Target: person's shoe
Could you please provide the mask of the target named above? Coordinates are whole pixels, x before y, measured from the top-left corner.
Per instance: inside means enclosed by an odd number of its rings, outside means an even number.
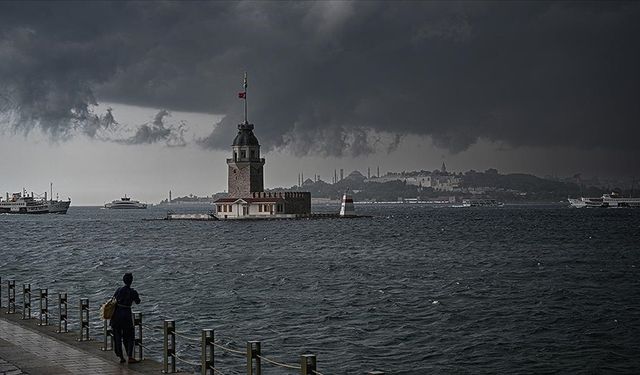
[[[130,364],[137,363],[140,361],[135,359],[136,358],[128,358],[128,363]]]
[[[120,363],[125,363],[126,361],[124,357],[120,357]]]

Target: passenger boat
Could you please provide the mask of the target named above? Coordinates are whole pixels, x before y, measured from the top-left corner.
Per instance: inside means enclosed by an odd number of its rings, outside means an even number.
[[[19,214],[44,214],[49,213],[66,214],[71,202],[70,198],[68,201],[52,200],[47,200],[46,195],[44,199],[36,197],[32,193],[28,196],[24,190],[22,193],[13,193],[10,198],[8,192],[4,200],[0,198],[0,213]]]
[[[578,199],[572,198],[567,198],[571,206],[577,208],[640,208],[640,198],[634,198],[622,197],[616,193],[612,193],[610,194],[605,194],[601,197],[597,198],[588,198],[582,197]]]
[[[497,199],[479,198],[473,198],[471,199],[463,199],[461,207],[500,207],[504,205],[503,203],[496,200]]]
[[[38,200],[31,196],[25,196],[21,193],[13,193],[10,198],[7,192],[6,200],[0,200],[0,213],[19,214],[45,214],[49,212],[46,201]]]
[[[46,201],[46,202],[48,206],[49,213],[62,214],[66,214],[71,202],[71,200],[64,201],[56,199],[57,200],[50,200]]]
[[[148,204],[139,202],[140,201],[132,200],[126,195],[119,200],[115,200],[110,203],[105,204],[103,208],[110,209],[146,209]]]

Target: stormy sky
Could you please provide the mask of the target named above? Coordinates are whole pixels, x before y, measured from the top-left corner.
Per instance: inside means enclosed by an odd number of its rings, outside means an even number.
[[[502,170],[548,174],[618,176],[640,176],[640,92],[640,2],[272,2],[0,2],[0,130],[3,166],[8,167],[18,146],[23,160],[57,159],[74,165],[73,170],[54,170],[59,179],[62,172],[71,185],[83,186],[77,158],[87,161],[97,172],[109,163],[125,163],[131,157],[149,174],[163,174],[157,163],[191,164],[196,172],[185,176],[185,189],[209,193],[225,189],[226,172],[224,158],[244,112],[238,96],[244,70],[249,74],[248,102],[250,122],[254,123],[267,160],[267,186],[290,186],[296,182],[297,170],[324,174],[329,181],[334,168],[359,169],[381,165],[383,170],[434,169],[445,160],[461,171],[497,167]],[[86,155],[86,148],[105,150],[105,156]],[[45,176],[32,182],[45,185],[56,176]],[[164,191],[175,182],[168,181],[152,188]],[[149,191],[151,186],[140,185],[140,190]],[[13,179],[7,185],[24,183]],[[206,172],[211,179],[197,177]]]

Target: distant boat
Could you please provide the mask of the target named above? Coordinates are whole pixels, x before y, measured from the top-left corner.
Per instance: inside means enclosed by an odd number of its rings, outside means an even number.
[[[463,199],[462,205],[458,205],[454,207],[500,207],[504,205],[502,202],[500,202],[495,199],[475,198],[470,199]]]
[[[71,200],[63,201],[59,200],[55,199],[57,200],[50,200],[46,201],[48,208],[49,213],[62,214],[66,214],[71,202]]]
[[[8,192],[6,199],[0,199],[0,213],[19,214],[44,214],[49,213],[66,214],[71,202],[70,198],[68,201],[52,200],[46,200],[46,192],[44,199],[28,195],[24,191],[21,193],[13,193],[10,198]]]
[[[105,204],[104,207],[107,209],[146,209],[148,204],[139,202],[140,201],[132,200],[126,195],[119,200],[115,200],[110,203]]]
[[[67,201],[59,201],[57,194],[55,201],[53,198],[53,183],[50,183],[50,198],[51,199],[47,200],[47,192],[44,193],[44,199],[47,204],[49,213],[66,214],[69,207],[71,203],[71,199],[69,197]]]
[[[597,198],[588,198],[582,197],[578,199],[568,198],[568,200],[571,206],[577,208],[640,208],[640,198],[625,198],[616,193],[612,193],[610,194],[605,194],[601,197]]]

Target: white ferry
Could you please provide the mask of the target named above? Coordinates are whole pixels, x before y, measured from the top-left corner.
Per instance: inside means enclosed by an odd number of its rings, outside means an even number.
[[[68,201],[52,200],[47,200],[45,192],[45,199],[34,197],[32,192],[30,196],[23,191],[22,193],[13,193],[11,197],[7,194],[4,200],[0,199],[0,213],[19,214],[44,214],[49,213],[66,214],[71,202],[70,198]]]
[[[625,198],[616,193],[609,194],[605,194],[599,198],[587,198],[583,197],[578,199],[568,198],[570,205],[577,208],[594,208],[592,207],[601,208],[640,208],[640,198]]]
[[[115,200],[110,203],[106,203],[103,208],[110,209],[147,209],[147,203],[142,203],[138,201],[132,200],[126,195],[119,200]]]
[[[471,199],[463,199],[461,207],[500,207],[504,205],[503,203],[496,200],[497,199],[479,198],[473,198]]]

